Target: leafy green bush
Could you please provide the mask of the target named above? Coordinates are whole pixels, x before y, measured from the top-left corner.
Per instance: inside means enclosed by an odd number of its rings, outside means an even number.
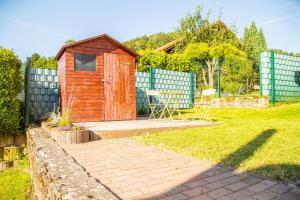
[[[17,97],[20,92],[22,88],[22,84],[21,67],[22,66],[21,62],[12,50],[0,48],[0,134],[10,134],[15,133],[19,130],[20,126],[20,121],[21,117],[20,110],[20,103]]]
[[[138,61],[137,66],[137,70],[140,71],[148,71],[150,66],[168,70],[180,71],[184,71],[187,72],[191,70],[192,70],[191,66],[189,62],[185,57],[180,54],[176,53],[172,54],[167,54],[164,52],[156,52],[149,49],[141,51],[138,53],[142,56]]]

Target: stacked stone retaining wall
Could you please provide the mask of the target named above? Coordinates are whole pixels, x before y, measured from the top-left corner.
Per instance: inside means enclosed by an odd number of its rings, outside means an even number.
[[[28,142],[28,153],[31,165],[30,166],[30,171],[32,179],[34,194],[35,198],[39,200],[49,199],[52,200],[61,199],[59,200],[66,199],[70,200],[73,199],[85,199],[114,200],[118,199],[111,191],[88,174],[72,157],[65,153],[65,151],[50,138],[43,129],[39,128],[29,129],[27,134]]]

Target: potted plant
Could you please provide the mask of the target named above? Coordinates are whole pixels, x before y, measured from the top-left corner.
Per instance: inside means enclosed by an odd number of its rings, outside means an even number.
[[[56,112],[49,113],[47,122],[42,123],[42,126],[47,133],[59,144],[74,144],[88,142],[89,140],[89,131],[79,126],[72,123],[71,118],[70,112],[67,110],[61,114],[59,113],[54,113]]]

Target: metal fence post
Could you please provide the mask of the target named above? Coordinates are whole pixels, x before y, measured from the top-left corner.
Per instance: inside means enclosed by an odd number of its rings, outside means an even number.
[[[219,57],[218,62],[218,96],[220,99],[221,95],[221,90],[220,85],[221,87],[220,76],[220,64],[221,66],[220,62],[221,64],[221,60]]]
[[[189,98],[190,106],[189,106],[191,109],[194,102],[194,79],[193,74],[191,71],[189,76],[190,80],[190,91]]]
[[[274,50],[271,50],[271,63],[270,61],[271,65],[271,100],[272,104],[275,104],[276,99],[275,88],[275,59]]]
[[[152,90],[153,88],[153,73],[152,66],[150,66],[149,71],[149,90]]]
[[[24,87],[25,96],[24,107],[24,128],[27,128],[29,123],[29,110],[30,92],[30,83],[31,65],[31,58],[27,58],[27,60],[25,64],[25,68]]]
[[[260,81],[259,80],[260,86],[260,96],[263,96],[262,89],[262,65],[261,61],[262,53],[264,52],[260,53],[259,62],[259,77],[260,75],[259,79]]]

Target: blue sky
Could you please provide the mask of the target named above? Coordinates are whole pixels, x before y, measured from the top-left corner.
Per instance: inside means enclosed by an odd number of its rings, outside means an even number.
[[[187,13],[192,12],[196,6],[200,4],[204,6],[204,10],[211,9],[212,13],[211,21],[218,18],[220,7],[222,7],[222,19],[226,24],[230,25],[234,23],[238,26],[240,35],[242,34],[245,26],[250,24],[253,19],[263,30],[270,48],[276,48],[291,52],[300,52],[300,0],[254,0],[250,1],[230,0],[147,0],[93,0],[53,0],[49,1],[43,0],[0,0],[0,46],[14,49],[17,55],[23,60],[35,52],[45,56],[54,56],[67,39],[73,39],[78,40],[103,33],[107,33],[120,41],[124,41],[145,34],[150,34],[158,32],[166,32],[173,31],[177,24],[180,17],[184,17]]]

